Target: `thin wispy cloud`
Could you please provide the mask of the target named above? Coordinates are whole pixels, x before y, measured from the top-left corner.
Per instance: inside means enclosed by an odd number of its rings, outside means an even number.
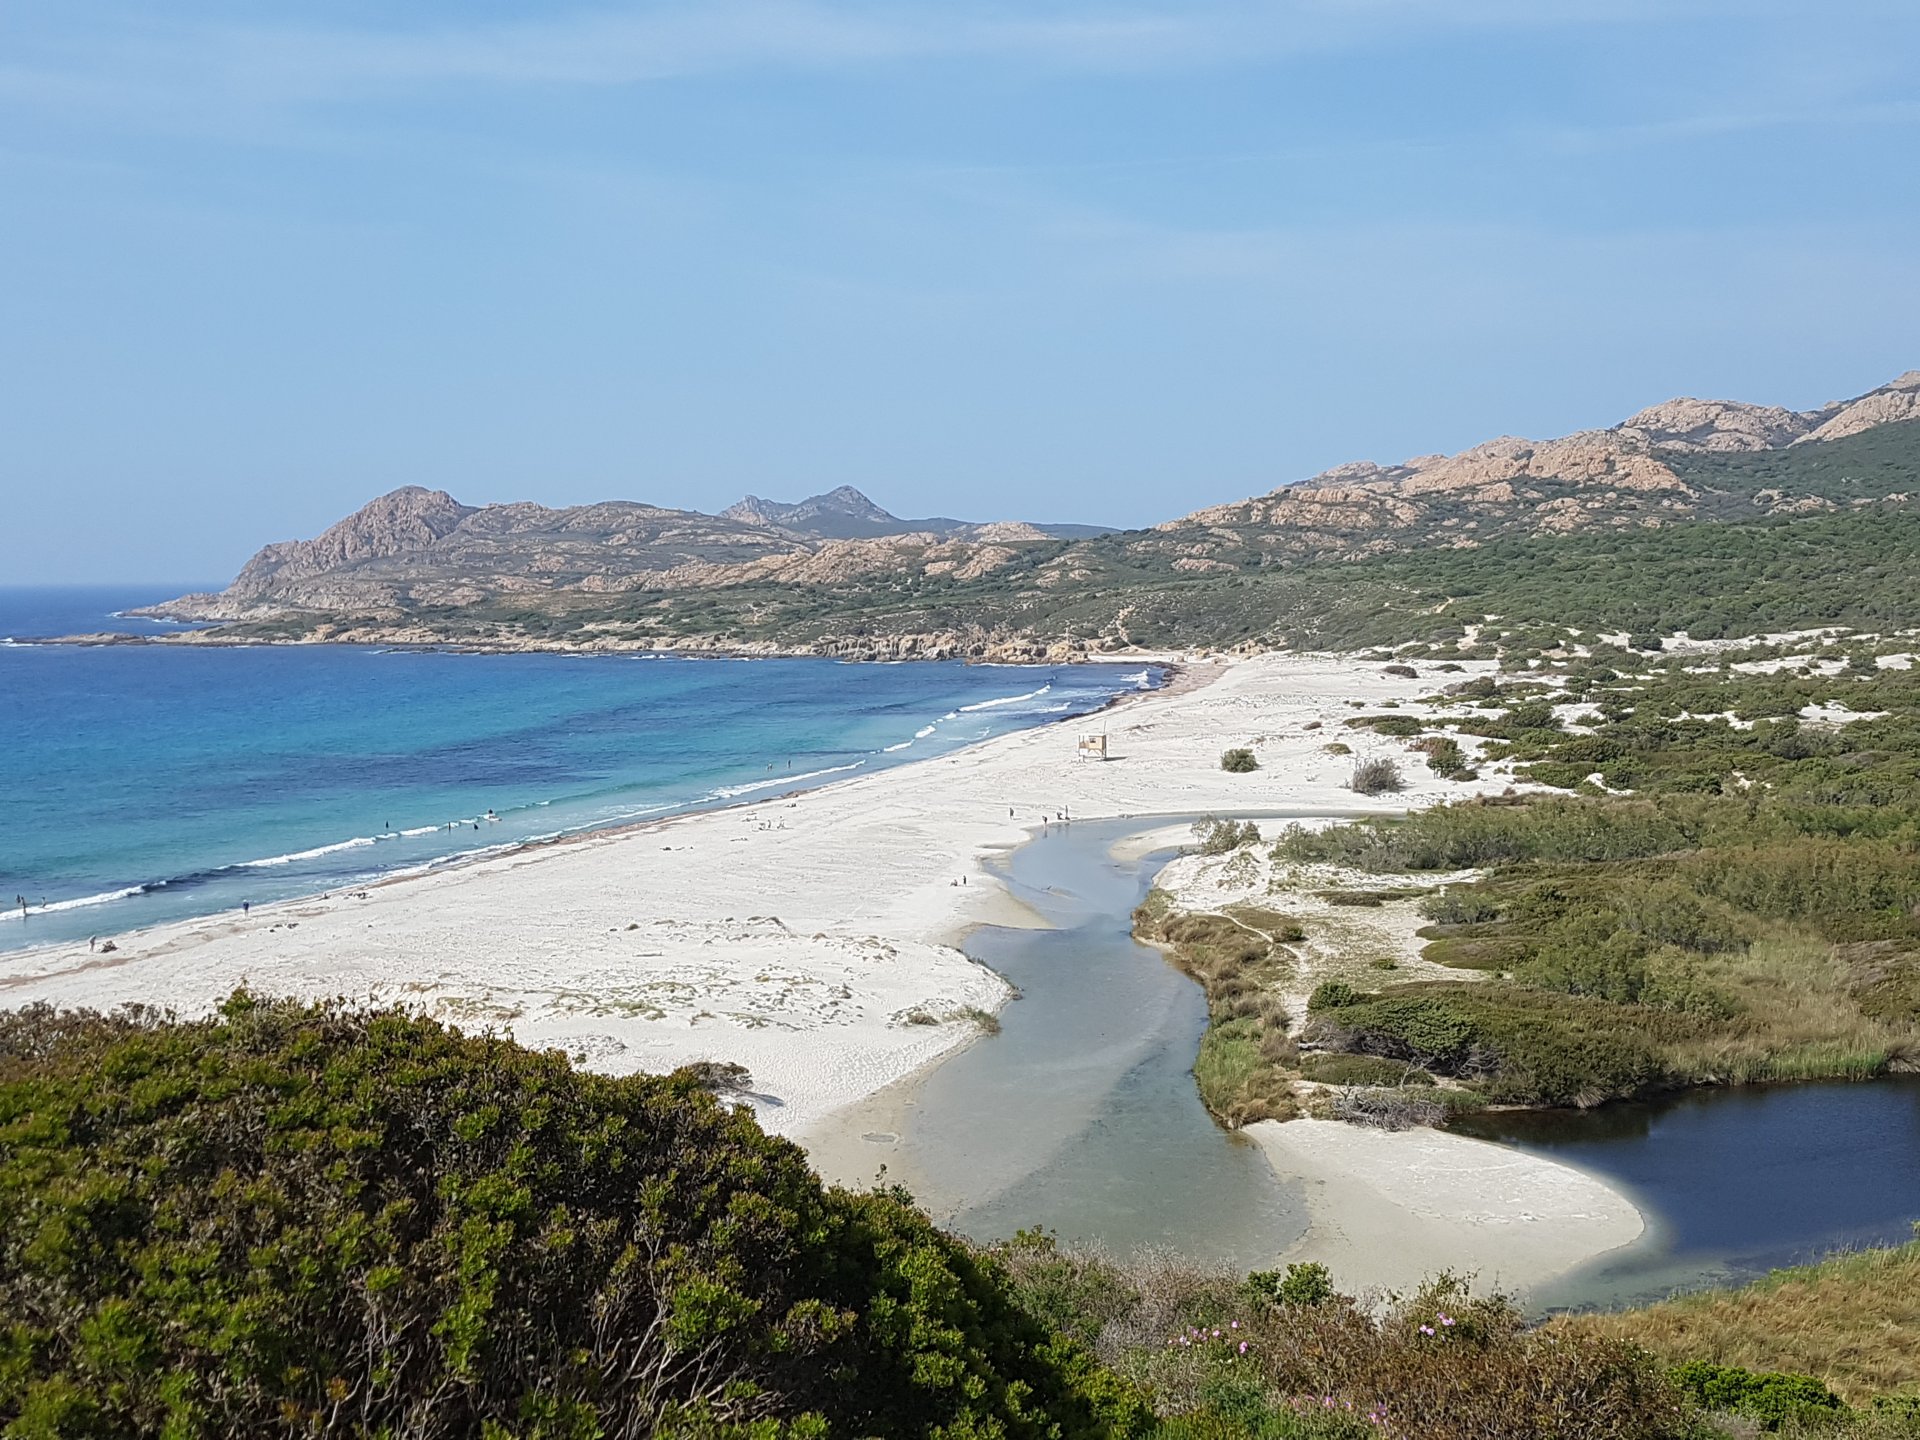
[[[1376,45],[1401,46],[1435,32],[1633,24],[1756,11],[1756,0],[1553,0],[1231,0],[1170,5],[1006,7],[808,3],[804,0],[713,0],[703,3],[593,9],[543,20],[355,28],[307,24],[208,24],[152,22],[122,27],[118,40],[21,56],[0,70],[0,96],[26,104],[121,103],[167,93],[204,100],[221,95],[264,103],[341,100],[443,87],[528,86],[602,87],[746,70],[835,70],[919,61],[991,61],[1084,70],[1239,64]]]

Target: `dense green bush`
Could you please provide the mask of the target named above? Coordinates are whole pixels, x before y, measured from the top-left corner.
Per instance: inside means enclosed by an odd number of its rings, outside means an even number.
[[[1468,925],[1494,920],[1500,916],[1500,905],[1492,895],[1476,887],[1465,885],[1450,885],[1421,898],[1418,907],[1423,916],[1441,924]]]
[[[1251,773],[1259,768],[1256,756],[1249,747],[1230,748],[1223,752],[1220,763],[1221,769],[1230,773]]]
[[[1350,727],[1370,729],[1380,735],[1398,738],[1408,738],[1419,735],[1424,727],[1420,720],[1412,716],[1392,715],[1365,715],[1349,718],[1345,723]]]
[[[1705,1410],[1738,1414],[1760,1422],[1762,1428],[1773,1432],[1786,1423],[1836,1417],[1844,1408],[1841,1399],[1818,1380],[1810,1376],[1748,1370],[1743,1368],[1696,1361],[1677,1366],[1669,1373],[1680,1390]]]
[[[1340,980],[1327,980],[1319,983],[1310,994],[1308,1004],[1309,1011],[1338,1008],[1355,1004],[1372,997],[1359,991],[1348,982]]]
[[[1652,1092],[1669,1082],[1651,1037],[1685,1023],[1680,1017],[1577,995],[1556,995],[1511,985],[1435,983],[1401,987],[1316,1012],[1317,1037],[1346,1051],[1404,1061],[1435,1073],[1473,1081],[1487,1098],[1499,1102],[1586,1106]]]
[[[1459,742],[1451,737],[1432,737],[1419,746],[1427,755],[1429,768],[1444,778],[1456,779],[1465,778],[1472,772]]]
[[[764,1439],[833,1435],[1099,1436],[1137,1427],[1145,1413],[1129,1392],[1022,1310],[999,1272],[894,1195],[823,1190],[796,1146],[764,1135],[747,1110],[723,1107],[690,1076],[605,1078],[494,1037],[469,1037],[400,1013],[261,1002],[240,993],[204,1022],[27,1010],[0,1019],[0,1425],[17,1437],[487,1436],[491,1440],[673,1434]]]
[[[1564,763],[1556,760],[1539,762],[1528,765],[1518,772],[1523,778],[1537,784],[1562,789],[1573,789],[1581,784],[1591,772],[1591,768],[1585,765]]]
[[[1331,1303],[1338,1298],[1328,1267],[1320,1263],[1300,1262],[1287,1265],[1285,1271],[1262,1271],[1249,1273],[1244,1283],[1245,1291],[1257,1300],[1278,1308],[1305,1308]]]

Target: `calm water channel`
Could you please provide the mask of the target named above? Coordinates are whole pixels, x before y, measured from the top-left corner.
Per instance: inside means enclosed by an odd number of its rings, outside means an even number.
[[[1171,852],[1116,861],[1111,846],[1147,825],[1142,819],[1064,825],[1012,852],[1001,869],[1013,892],[1058,927],[1052,930],[980,929],[966,948],[1020,987],[1024,998],[1001,1011],[1003,1031],[933,1069],[914,1090],[889,1167],[942,1222],[977,1238],[997,1238],[1035,1224],[1124,1253],[1149,1245],[1243,1268],[1268,1265],[1304,1231],[1306,1212],[1297,1188],[1277,1178],[1257,1146],[1216,1127],[1200,1103],[1190,1071],[1206,1021],[1200,989],[1130,936],[1130,914]],[[1475,1117],[1460,1130],[1588,1169],[1628,1192],[1649,1218],[1645,1238],[1528,1297],[1539,1306],[1623,1304],[1755,1273],[1842,1247],[1902,1240],[1920,1214],[1920,1076],[1865,1084],[1764,1087],[1696,1093],[1657,1105],[1615,1106],[1583,1115],[1519,1113]]]
[[[1745,1278],[1778,1266],[1801,1263],[1837,1249],[1903,1241],[1920,1218],[1920,1076],[1901,1076],[1863,1084],[1798,1084],[1694,1092],[1656,1105],[1617,1105],[1586,1114],[1522,1112],[1475,1116],[1454,1128],[1585,1168],[1630,1194],[1651,1222],[1643,1240],[1532,1296],[1541,1305],[1614,1305],[1654,1299],[1678,1289]]]
[[[1003,871],[1012,891],[1059,928],[1049,930],[983,929],[966,948],[1020,987],[1024,998],[1002,1010],[1003,1031],[935,1068],[923,1082],[893,1163],[928,1207],[952,1227],[977,1238],[999,1238],[1037,1222],[1073,1240],[1099,1242],[1121,1253],[1152,1245],[1248,1269],[1265,1265],[1305,1231],[1305,1210],[1298,1193],[1281,1184],[1255,1144],[1217,1128],[1201,1105],[1190,1072],[1207,1017],[1199,988],[1130,936],[1130,915],[1170,851],[1132,862],[1110,858],[1112,843],[1143,828],[1138,820],[1063,825],[1013,852]]]

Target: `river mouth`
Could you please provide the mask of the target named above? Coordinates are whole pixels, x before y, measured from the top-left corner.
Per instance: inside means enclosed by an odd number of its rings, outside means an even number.
[[[943,1062],[915,1083],[892,1143],[877,1157],[941,1223],[976,1240],[1004,1239],[1023,1227],[1043,1226],[1063,1239],[1120,1254],[1163,1248],[1191,1261],[1242,1270],[1267,1267],[1305,1232],[1308,1215],[1298,1186],[1282,1183],[1257,1145],[1216,1125],[1201,1103],[1190,1071],[1208,1018],[1200,989],[1131,935],[1131,914],[1171,850],[1123,860],[1111,854],[1114,843],[1145,828],[1138,819],[1056,825],[1000,862],[1000,879],[1055,929],[976,929],[964,948],[1018,987],[1023,997],[1001,1009],[1001,1031]]]
[[[1303,1181],[1282,1177],[1259,1145],[1219,1127],[1201,1104],[1191,1071],[1208,1018],[1200,988],[1131,936],[1131,913],[1173,851],[1119,843],[1182,824],[1179,815],[1056,824],[993,865],[1009,892],[1054,929],[979,928],[964,947],[1023,992],[1000,1012],[1001,1029],[864,1107],[853,1132],[859,1166],[841,1165],[842,1178],[870,1179],[881,1166],[944,1226],[986,1242],[1035,1226],[1121,1256],[1152,1249],[1235,1271],[1272,1267],[1307,1234],[1310,1215]],[[1524,1292],[1528,1310],[1625,1306],[1752,1276],[1846,1247],[1905,1241],[1920,1212],[1920,1075],[1881,1081],[1694,1091],[1654,1105],[1616,1105],[1592,1112],[1496,1112],[1458,1119],[1449,1129],[1585,1171],[1630,1198],[1647,1220],[1642,1238]]]
[[[1450,1128],[1588,1170],[1635,1199],[1650,1223],[1641,1241],[1592,1262],[1529,1296],[1543,1308],[1611,1308],[1657,1301],[1677,1291],[1744,1282],[1775,1268],[1806,1263],[1837,1251],[1906,1242],[1920,1218],[1920,1075],[1851,1083],[1810,1083],[1697,1090],[1652,1104],[1615,1104],[1593,1112],[1494,1112],[1457,1119]]]

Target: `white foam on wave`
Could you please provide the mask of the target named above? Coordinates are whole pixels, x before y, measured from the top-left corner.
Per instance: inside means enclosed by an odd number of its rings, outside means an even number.
[[[718,787],[708,793],[711,798],[729,799],[755,791],[792,785],[804,781],[853,770],[865,762],[857,761],[850,764],[794,775],[789,774],[770,779],[741,785]]]
[[[923,739],[929,737],[934,734],[937,728],[935,724],[929,724],[916,731],[914,739]]]
[[[26,917],[67,911],[106,904],[145,893],[147,886],[132,886],[109,892],[40,904],[30,904],[23,913],[17,906],[0,914],[0,919],[20,920]]]
[[[882,753],[893,753],[908,748],[914,743],[911,739],[892,745],[884,747]]]
[[[270,868],[317,858],[328,854],[375,845],[378,837],[355,837],[348,840],[301,851],[237,863],[236,868]]]
[[[1011,705],[1038,698],[1051,690],[1051,682],[1035,690],[1019,695],[998,698],[960,707],[960,713],[969,713]]]

